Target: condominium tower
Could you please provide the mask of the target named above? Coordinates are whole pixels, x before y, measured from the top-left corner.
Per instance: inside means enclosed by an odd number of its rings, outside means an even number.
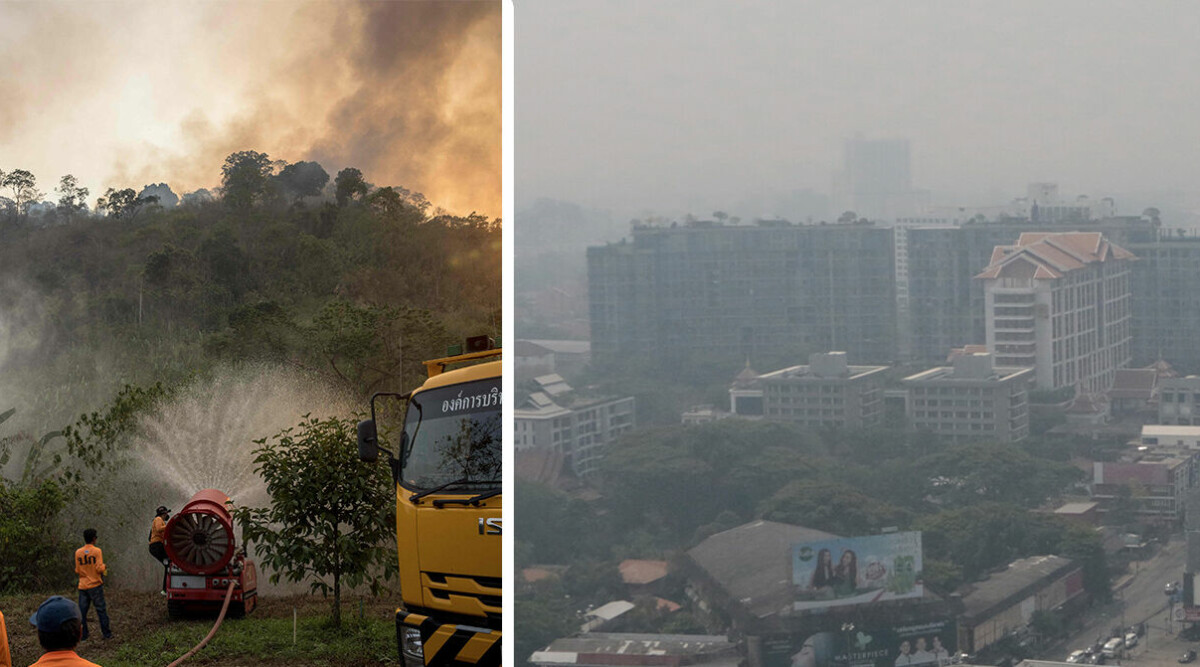
[[[894,359],[896,315],[893,268],[892,230],[865,224],[801,225],[772,221],[751,226],[704,223],[665,227],[635,227],[630,240],[587,249],[593,359],[598,363],[637,358],[690,360],[724,358],[757,361],[764,355],[800,356],[830,349],[844,350],[855,363],[888,363]]]
[[[1130,313],[1130,270],[1134,254],[1110,242],[1099,232],[1077,232],[1057,233],[1029,232],[1021,234],[1015,245],[995,247],[990,265],[976,277],[984,282],[987,345],[999,366],[1034,367],[1036,386],[1045,389],[1073,386],[1086,393],[1106,392],[1112,385],[1116,369],[1128,366],[1131,358]]]

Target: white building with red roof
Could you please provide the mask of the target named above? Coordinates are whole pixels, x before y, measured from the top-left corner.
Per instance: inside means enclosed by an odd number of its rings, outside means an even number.
[[[995,354],[997,365],[1034,367],[1036,386],[1046,389],[1074,386],[1082,393],[1103,393],[1112,387],[1116,370],[1130,364],[1130,264],[1137,258],[1130,252],[1110,242],[1100,232],[1025,232],[1013,246],[996,246],[988,267],[975,278],[984,281],[987,347]]]

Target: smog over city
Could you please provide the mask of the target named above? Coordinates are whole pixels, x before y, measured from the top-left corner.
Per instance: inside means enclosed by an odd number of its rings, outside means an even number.
[[[1200,8],[1189,3],[983,2],[702,2],[523,3],[516,22],[516,310],[516,661],[526,665],[603,664],[616,652],[629,664],[681,663],[765,667],[848,667],[969,664],[1011,667],[1025,661],[1162,666],[1193,661],[1200,632],[1200,346],[1200,193],[1193,74],[1200,52],[1192,33]]]

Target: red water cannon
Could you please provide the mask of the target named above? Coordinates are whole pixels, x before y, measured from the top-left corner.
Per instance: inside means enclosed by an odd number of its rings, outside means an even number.
[[[231,584],[233,588],[229,614],[238,617],[253,610],[257,601],[256,564],[246,556],[244,548],[237,549],[232,517],[228,506],[231,502],[227,495],[217,489],[205,489],[197,493],[167,522],[164,544],[170,562],[167,591],[169,616],[178,617],[190,613],[220,610]]]

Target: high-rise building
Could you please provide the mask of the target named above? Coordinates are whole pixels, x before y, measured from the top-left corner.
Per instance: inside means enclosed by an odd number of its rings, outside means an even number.
[[[872,140],[856,138],[844,141],[844,169],[836,185],[838,205],[870,220],[891,220],[916,214],[928,206],[928,193],[912,188],[910,142],[903,139],[880,139]]]
[[[683,226],[634,228],[631,240],[587,249],[593,360],[607,364],[621,357],[757,360],[764,357],[795,356],[832,349],[845,350],[854,363],[888,363],[894,359],[896,318],[892,230],[866,224],[800,225],[773,222],[750,226],[730,226],[706,222]]]
[[[944,225],[912,226],[905,233],[907,248],[905,254],[908,315],[900,320],[910,326],[911,359],[927,363],[943,363],[951,349],[969,344],[983,344],[986,334],[983,282],[971,279],[990,264],[994,248],[999,245],[1013,245],[1022,233],[1080,231],[1101,233],[1112,242],[1127,248],[1155,237],[1153,222],[1137,217],[1119,217],[1091,220],[1083,224],[1035,224],[1026,219],[1014,219],[991,222],[970,222],[954,227]],[[1135,272],[1144,268],[1137,262],[1134,267]],[[1135,318],[1140,303],[1135,299]],[[1200,323],[1200,308],[1195,314]]]
[[[1102,393],[1111,388],[1116,369],[1128,366],[1131,358],[1130,313],[1130,265],[1135,256],[1096,232],[1073,232],[1061,233],[1024,232],[1012,246],[996,246],[989,266],[977,276],[984,283],[986,330],[986,343],[999,365],[1034,367],[1037,387],[1047,389],[1074,386],[1086,393]]]
[[[1200,347],[1196,343],[1196,332],[1200,330],[1200,251],[1200,236],[1180,236],[1163,233],[1160,238],[1152,242],[1133,243],[1125,246],[1140,258],[1133,266],[1132,285],[1134,296],[1132,308],[1133,363],[1142,365],[1164,360],[1181,372],[1187,374],[1200,374]]]

